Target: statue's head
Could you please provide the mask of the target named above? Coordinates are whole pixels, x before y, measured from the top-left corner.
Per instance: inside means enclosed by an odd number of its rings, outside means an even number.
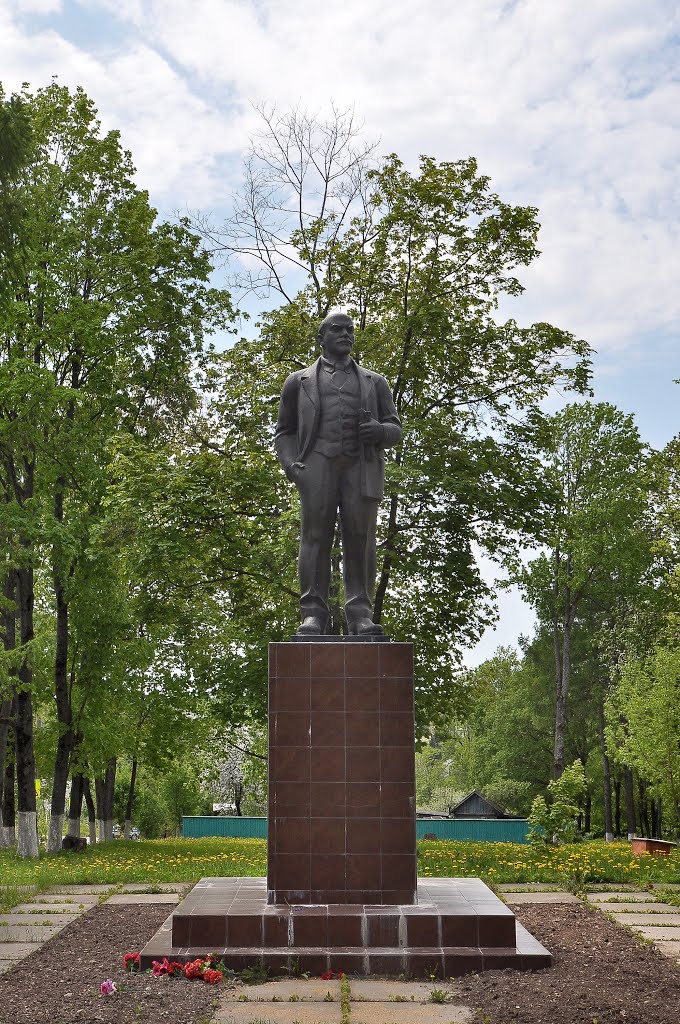
[[[353,321],[349,315],[339,310],[328,314],[319,326],[318,341],[325,355],[332,359],[342,358],[350,354],[354,345],[355,338]]]

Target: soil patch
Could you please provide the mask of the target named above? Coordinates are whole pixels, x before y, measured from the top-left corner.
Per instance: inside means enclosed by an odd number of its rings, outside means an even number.
[[[595,1024],[677,1024],[680,1011],[680,971],[675,964],[652,947],[643,945],[629,932],[600,913],[578,904],[516,907],[517,918],[553,954],[554,962],[552,969],[531,973],[502,971],[462,978],[454,984],[455,1000],[479,1008],[484,1024]]]
[[[201,1024],[214,1013],[214,1002],[225,987],[164,977],[157,979],[148,974],[126,975],[122,967],[124,953],[140,950],[167,917],[171,908],[162,905],[128,906],[102,905],[95,908],[68,926],[39,949],[0,977],[0,1024],[152,1024]],[[124,985],[124,990],[108,998],[100,995],[100,983],[108,978]]]
[[[680,972],[673,962],[634,938],[627,930],[583,905],[518,906],[517,918],[555,955],[552,969],[533,973],[498,971],[459,979],[451,986],[453,1001],[477,1009],[477,1019],[485,1024],[646,1024],[677,1024],[680,1004]],[[212,1017],[227,986],[210,986],[200,982],[125,975],[121,962],[124,953],[139,950],[169,914],[166,906],[98,906],[73,923],[5,975],[0,976],[0,1024],[201,1024]],[[99,984],[108,977],[126,986],[119,994],[108,998],[99,995]]]

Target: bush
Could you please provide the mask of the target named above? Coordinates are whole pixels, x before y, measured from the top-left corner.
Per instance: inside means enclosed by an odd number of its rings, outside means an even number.
[[[548,802],[541,795],[534,799],[528,821],[530,827],[528,838],[532,842],[556,844],[576,842],[577,836],[576,820],[579,812],[578,802],[584,795],[586,785],[584,767],[580,760],[576,760],[572,765],[566,768],[559,779],[551,781],[548,785]]]

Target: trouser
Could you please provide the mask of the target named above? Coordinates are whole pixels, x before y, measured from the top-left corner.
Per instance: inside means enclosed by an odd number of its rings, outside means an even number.
[[[312,452],[305,459],[304,469],[297,470],[295,477],[301,500],[301,539],[299,557],[300,606],[303,617],[311,615],[319,617],[325,622],[327,618],[332,546],[336,517],[339,509],[342,541],[345,609],[348,622],[372,615],[372,599],[376,575],[376,525],[378,501],[361,495],[361,463],[359,457],[339,456],[328,458],[317,452]]]

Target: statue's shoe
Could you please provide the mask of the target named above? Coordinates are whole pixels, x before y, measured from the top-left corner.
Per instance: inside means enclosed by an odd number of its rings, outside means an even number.
[[[380,625],[375,623],[369,617],[364,617],[353,620],[348,623],[348,627],[350,635],[384,635],[384,631]]]
[[[321,635],[324,631],[324,624],[321,618],[314,616],[307,616],[299,626],[297,632],[298,635]]]

